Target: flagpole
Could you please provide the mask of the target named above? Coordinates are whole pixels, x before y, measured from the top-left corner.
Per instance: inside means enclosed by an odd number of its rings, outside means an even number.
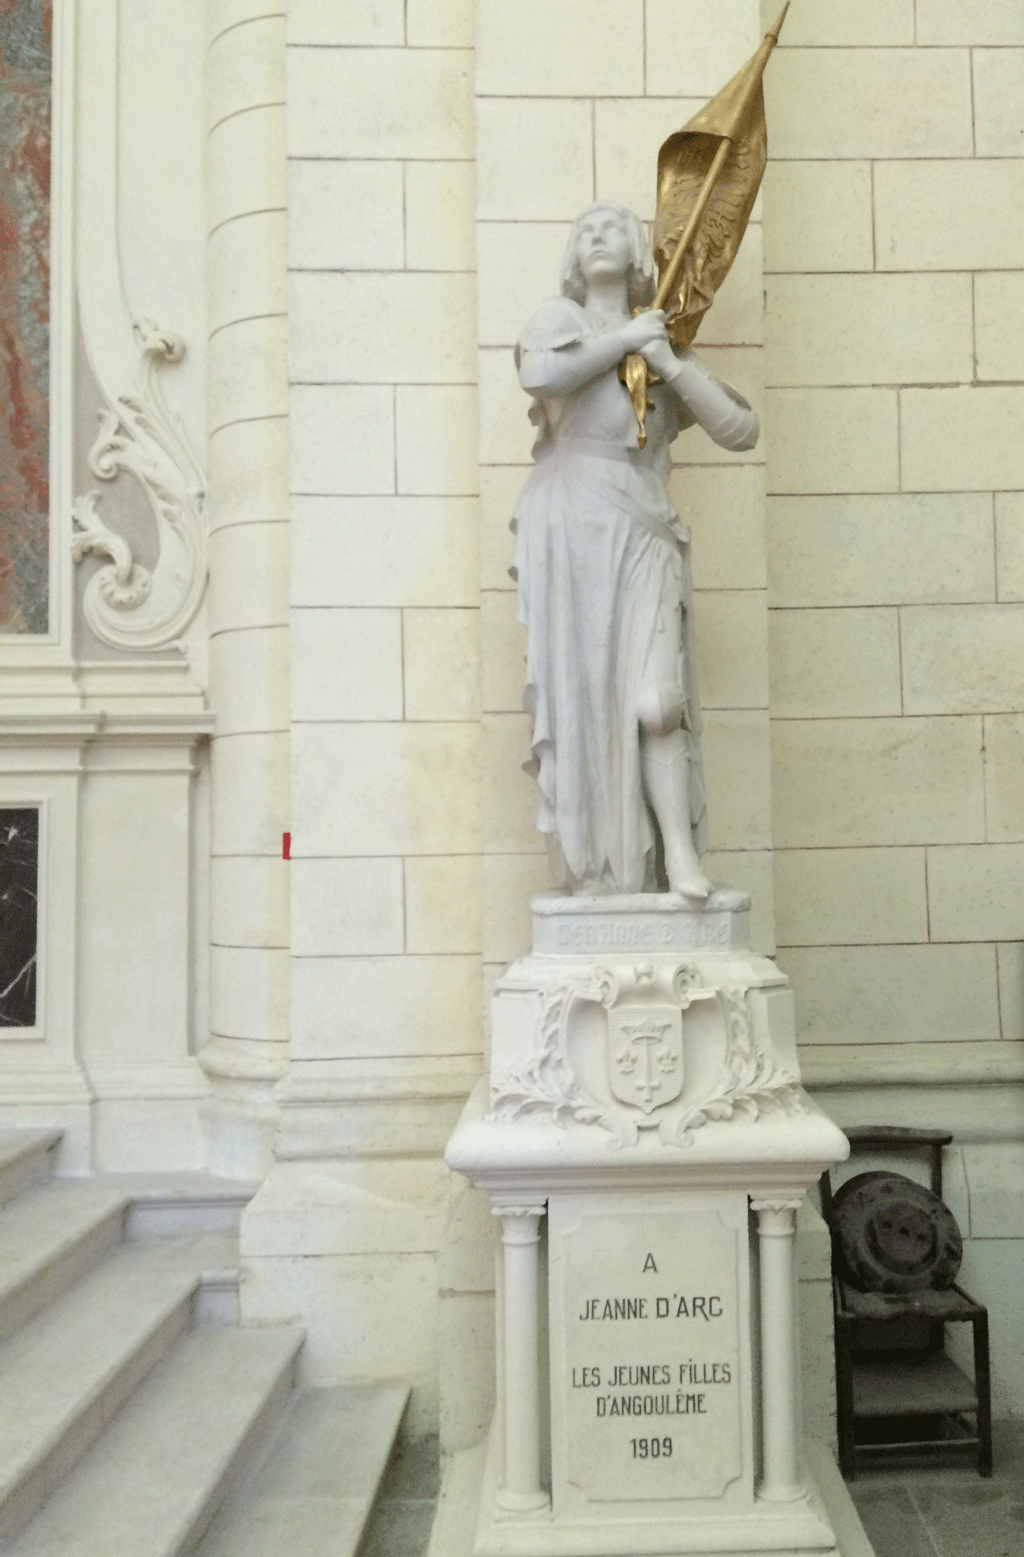
[[[730,129],[733,133],[723,135],[683,232],[661,278],[651,306],[653,310],[665,309],[677,284],[687,254],[733,146],[733,135],[740,127],[750,99],[749,94],[737,111]],[[651,375],[647,362],[639,353],[630,353],[620,366],[619,377],[628,389],[638,423],[638,446],[642,449],[646,444],[645,411],[651,403],[647,398]],[[776,44],[791,1],[786,0],[773,27],[766,32],[759,54],[763,53],[761,67],[755,79],[760,82],[769,57]]]

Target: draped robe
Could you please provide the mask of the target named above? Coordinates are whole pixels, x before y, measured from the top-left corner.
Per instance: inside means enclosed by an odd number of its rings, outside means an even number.
[[[513,514],[520,617],[527,629],[527,674],[524,705],[532,720],[530,770],[539,787],[538,828],[547,838],[553,871],[560,886],[629,893],[658,890],[654,869],[655,836],[641,775],[639,697],[651,678],[650,656],[657,632],[668,632],[678,647],[676,667],[689,765],[690,823],[699,853],[704,843],[705,802],[700,747],[700,718],[690,632],[689,536],[668,497],[671,441],[695,420],[670,386],[653,388],[646,449],[637,449],[637,422],[627,393],[613,367],[566,394],[536,394],[531,417],[540,427],[534,462]],[[525,328],[515,353],[523,387],[557,381],[559,354],[600,329],[600,322],[564,296],[545,303]]]

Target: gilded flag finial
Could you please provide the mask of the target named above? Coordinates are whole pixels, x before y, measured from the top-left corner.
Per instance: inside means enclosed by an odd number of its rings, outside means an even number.
[[[790,0],[786,1],[773,27],[769,29],[765,36],[773,38],[777,44],[780,32],[790,5]]]

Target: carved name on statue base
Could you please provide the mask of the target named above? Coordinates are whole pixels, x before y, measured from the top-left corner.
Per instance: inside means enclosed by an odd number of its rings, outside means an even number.
[[[707,1120],[754,1119],[764,1113],[799,1113],[807,1110],[799,1085],[791,995],[785,978],[772,962],[749,952],[746,929],[749,900],[739,893],[718,890],[701,909],[670,895],[590,898],[543,895],[533,901],[533,953],[516,961],[495,987],[489,1121],[500,1124],[530,1117],[602,1129],[611,1147],[636,1145],[642,1132],[652,1131],[664,1146],[686,1147]]]

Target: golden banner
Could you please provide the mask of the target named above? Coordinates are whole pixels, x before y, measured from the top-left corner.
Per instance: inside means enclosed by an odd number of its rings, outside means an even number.
[[[677,351],[690,344],[736,257],[759,190],[767,160],[767,133],[763,92],[763,73],[782,24],[788,5],[747,65],[681,130],[667,139],[659,152],[657,204],[653,240],[661,280],[655,305],[666,308],[670,341]],[[687,233],[700,206],[696,230]]]

